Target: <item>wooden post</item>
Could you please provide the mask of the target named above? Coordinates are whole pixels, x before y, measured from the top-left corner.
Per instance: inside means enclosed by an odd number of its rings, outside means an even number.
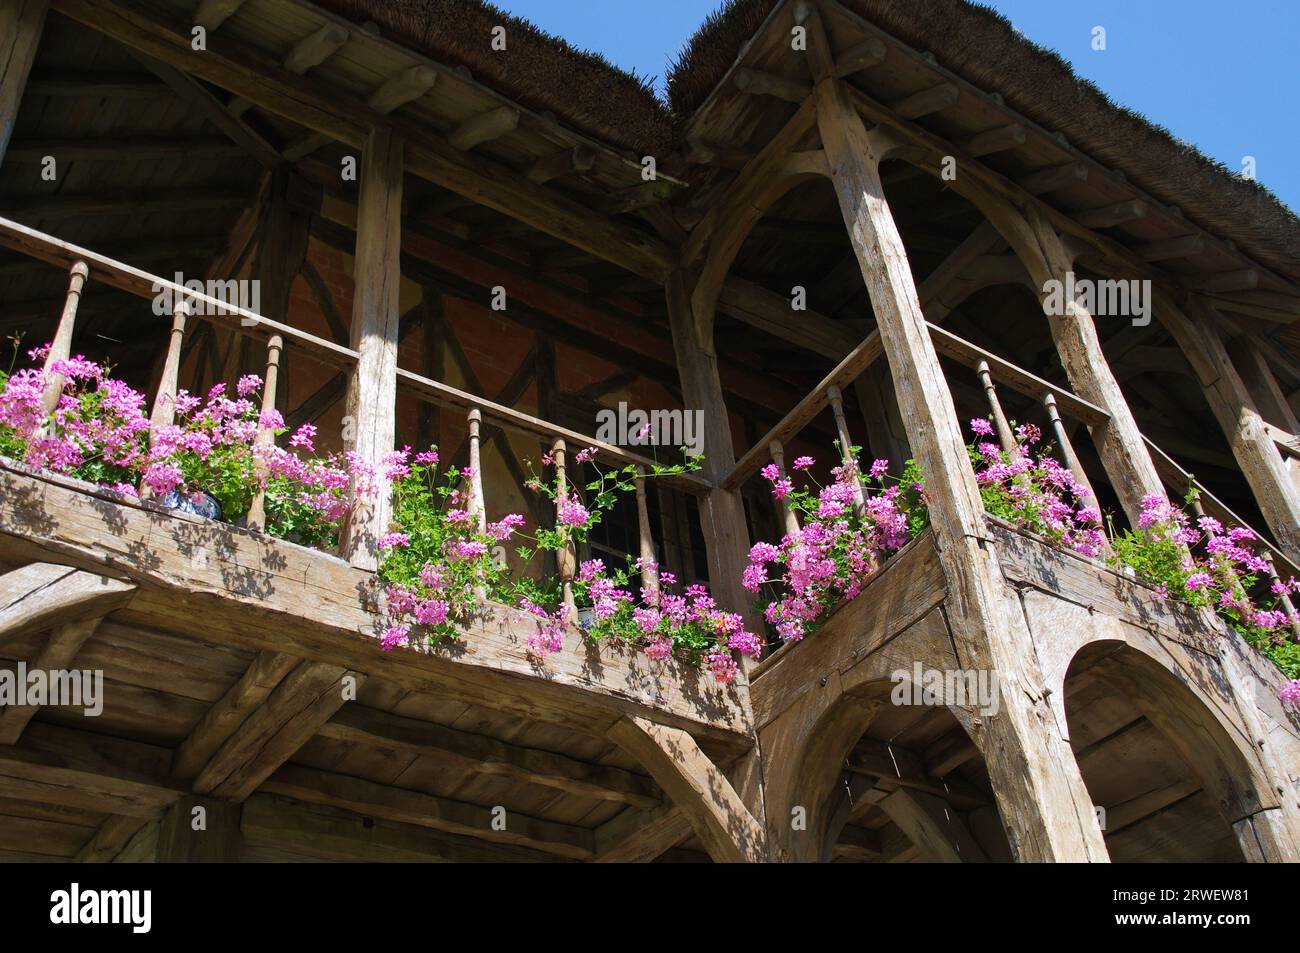
[[[173,424],[175,420],[175,400],[178,390],[181,354],[189,311],[189,302],[181,296],[174,304],[172,324],[166,353],[150,417],[151,443],[155,432],[159,429]]]
[[[989,404],[991,415],[1002,449],[1007,452],[1014,452],[1018,445],[999,400],[991,374],[990,368],[986,361],[980,360],[977,366],[977,373]]]
[[[998,754],[988,759],[991,780],[1019,860],[1104,860],[1108,855],[1074,756],[1058,732],[1044,696],[1025,687],[1043,684],[1025,621],[1004,583],[996,550],[987,542],[980,498],[951,396],[923,315],[911,270],[879,176],[879,146],[854,109],[842,81],[831,77],[820,80],[815,88],[818,124],[844,220],[868,289],[913,451],[924,470],[932,523],[951,597],[945,604],[963,666],[997,673],[1003,705],[997,714],[984,719],[976,738],[984,749]],[[809,45],[826,43],[817,21],[811,20]]]
[[[659,580],[659,570],[653,534],[648,511],[646,492],[646,470],[640,467],[635,483],[635,488],[639,537],[639,553],[642,567],[640,572],[642,599],[648,604],[658,604],[660,591]]]
[[[851,449],[854,445],[849,433],[844,411],[841,390],[832,384],[827,390],[827,395],[836,426],[840,448],[842,465],[854,472],[853,485],[854,504],[858,514],[862,515],[865,509],[865,500],[857,460]]]
[[[394,450],[397,354],[399,334],[400,237],[404,143],[385,126],[371,131],[364,154],[358,209],[355,284],[350,344],[359,356],[349,380],[344,427],[344,444],[377,470],[373,495],[364,498],[353,486],[353,505],[341,534],[341,552],[357,567],[374,569],[377,565],[376,549],[379,538],[387,531],[391,511],[390,488],[381,461]]]
[[[1131,525],[1137,526],[1144,496],[1164,494],[1164,488],[1130,408],[1104,356],[1092,315],[1075,300],[1062,301],[1063,308],[1046,308],[1051,281],[1068,288],[1075,258],[1040,208],[1031,204],[1019,209],[1001,198],[982,193],[969,196],[1004,236],[1026,268],[1045,305],[1047,317],[1056,348],[1073,390],[1082,398],[1108,411],[1108,423],[1090,430],[1110,480]]]
[[[0,163],[2,163],[13,131],[20,103],[41,38],[48,8],[48,0],[10,0],[0,5]]]
[[[753,609],[753,597],[740,585],[750,544],[743,501],[739,492],[721,489],[719,483],[734,466],[736,458],[728,413],[723,395],[711,333],[713,314],[694,314],[691,302],[692,292],[686,275],[679,269],[668,276],[666,293],[670,326],[682,387],[685,412],[699,414],[703,424],[703,476],[714,486],[700,501],[700,515],[705,543],[711,589],[720,606],[742,614],[750,631],[763,632],[762,619]]]
[[[1196,297],[1189,299],[1185,310],[1164,296],[1157,295],[1156,307],[1160,319],[1187,357],[1215,416],[1254,495],[1255,499],[1281,550],[1294,562],[1300,562],[1300,493],[1269,430],[1228,352],[1215,320],[1213,309]]]
[[[1286,398],[1258,344],[1249,337],[1239,336],[1227,342],[1227,350],[1248,392],[1254,401],[1261,417],[1267,422],[1300,439],[1300,420]],[[1284,464],[1296,487],[1300,492],[1300,460],[1289,456],[1284,459]]]
[[[800,526],[797,515],[786,498],[778,501],[781,508],[785,532],[789,535],[794,536],[800,532]],[[784,455],[784,449],[782,443],[776,439],[769,443],[769,452],[778,471],[778,478],[783,479],[787,477]]]
[[[469,497],[468,510],[475,522],[478,532],[486,533],[486,514],[481,461],[481,429],[482,415],[478,407],[469,409],[467,416],[468,430],[468,467],[470,471],[467,490]]]
[[[264,456],[268,448],[274,445],[275,434],[271,428],[259,424],[259,428],[254,442],[255,470],[258,476],[259,488],[254,496],[247,518],[247,524],[250,529],[261,531],[265,525],[265,488],[261,486],[267,474]],[[260,410],[263,415],[276,408],[279,372],[283,348],[283,339],[279,334],[271,336],[268,342],[267,359]]]
[[[565,622],[570,625],[577,625],[578,617],[573,593],[572,582],[576,569],[576,555],[572,540],[568,539],[563,547],[557,554],[557,567],[562,586]],[[566,442],[561,438],[556,438],[551,446],[552,457],[556,472],[556,527],[562,528],[560,517],[560,506],[569,491],[566,470]]]
[[[1100,505],[1096,498],[1096,494],[1075,452],[1058,409],[1054,395],[1050,392],[1045,392],[1041,399],[1048,414],[1052,429],[1063,459],[1077,483],[1087,491],[1093,507],[1100,513]]]
[[[83,261],[77,261],[71,266],[69,284],[64,306],[57,328],[44,363],[46,381],[43,397],[43,412],[46,416],[53,412],[57,405],[64,386],[64,375],[51,371],[55,362],[66,361],[71,355],[71,347],[80,296],[89,273],[88,266]]]

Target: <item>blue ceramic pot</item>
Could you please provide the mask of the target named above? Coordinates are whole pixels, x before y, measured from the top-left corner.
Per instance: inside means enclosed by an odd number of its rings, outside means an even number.
[[[217,499],[205,491],[200,491],[195,494],[185,494],[173,490],[161,499],[161,503],[168,508],[198,516],[204,518],[218,521],[222,520],[222,509]]]

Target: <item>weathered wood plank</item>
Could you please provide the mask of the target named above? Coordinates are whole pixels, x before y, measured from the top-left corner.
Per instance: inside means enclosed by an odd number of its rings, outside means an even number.
[[[372,576],[326,554],[171,512],[61,477],[29,474],[0,463],[0,557],[12,563],[51,557],[120,574],[143,586],[128,610],[119,610],[121,620],[154,625],[211,642],[316,659],[488,707],[567,726],[586,734],[602,735],[621,712],[646,713],[738,749],[748,747],[749,715],[734,687],[718,687],[709,676],[676,662],[652,662],[641,653],[616,645],[588,646],[577,632],[567,635],[565,649],[540,664],[527,653],[526,641],[533,623],[502,607],[467,628],[463,644],[384,653],[379,646],[378,620],[361,598]]]
[[[132,584],[116,579],[78,570],[72,567],[48,563],[34,563],[0,576],[0,640],[11,634],[34,631],[66,624],[86,618],[98,618],[126,604],[136,589]]]
[[[656,724],[634,716],[628,716],[616,723],[609,733],[610,738],[643,764],[686,817],[715,862],[762,862],[766,856],[766,833],[749,811],[726,777],[687,733],[679,729]]]
[[[356,705],[346,707],[320,729],[320,736],[391,750],[405,750],[428,755],[472,770],[478,774],[493,775],[545,786],[579,796],[621,802],[641,808],[655,808],[663,802],[660,793],[651,780],[619,768],[588,763],[563,755],[517,745],[485,736]]]

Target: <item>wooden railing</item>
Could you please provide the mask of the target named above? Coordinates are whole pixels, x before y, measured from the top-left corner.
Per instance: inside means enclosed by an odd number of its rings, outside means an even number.
[[[183,344],[196,316],[226,330],[263,341],[267,349],[261,409],[274,408],[285,347],[290,345],[321,363],[353,374],[359,357],[356,351],[183,286],[0,217],[0,245],[67,270],[69,282],[63,310],[44,366],[48,373],[56,361],[70,358],[80,296],[88,282],[99,282],[152,301],[162,291],[175,303],[161,376],[149,417],[154,428],[174,423]],[[567,479],[566,452],[569,447],[594,449],[596,459],[618,466],[634,465],[643,478],[636,480],[641,557],[648,566],[654,562],[655,545],[645,500],[644,477],[656,466],[652,459],[555,424],[401,368],[397,370],[397,393],[466,413],[468,431],[470,477],[464,490],[480,530],[485,530],[487,507],[481,469],[481,429],[486,423],[538,438],[551,444],[561,483]],[[712,485],[694,473],[664,474],[663,484],[696,496],[707,495]],[[571,549],[557,560],[569,609],[573,610],[572,585],[574,558]],[[255,498],[247,518],[248,528],[260,530],[265,522],[265,499],[260,492]],[[50,379],[46,395],[47,410],[52,410],[62,389],[62,381]],[[642,579],[643,587],[657,588],[657,576],[652,569]],[[274,432],[264,428],[255,439],[264,445],[274,440]],[[377,468],[381,461],[366,461]]]
[[[999,443],[1006,450],[1016,442],[996,389],[999,384],[1042,403],[1062,462],[1096,501],[1095,492],[1070,439],[1067,419],[1091,427],[1104,426],[1110,413],[1077,395],[983,349],[940,326],[927,323],[936,352],[973,370],[985,395]],[[727,489],[737,489],[770,461],[783,468],[784,448],[825,409],[831,408],[842,449],[852,445],[844,420],[840,393],[875,362],[883,352],[878,330],[872,332],[778,423],[745,454],[719,484]],[[1197,489],[1204,512],[1224,522],[1249,527],[1248,523],[1224,504],[1148,438],[1144,437],[1158,472],[1175,499],[1181,499],[1189,488]],[[1300,577],[1300,570],[1276,546],[1255,530],[1267,559],[1283,573]],[[799,528],[795,515],[783,506],[786,531]]]

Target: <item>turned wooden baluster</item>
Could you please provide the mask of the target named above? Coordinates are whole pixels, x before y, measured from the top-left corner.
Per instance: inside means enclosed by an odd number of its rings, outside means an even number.
[[[187,320],[190,309],[188,301],[182,297],[174,303],[172,325],[166,354],[150,416],[149,442],[151,449],[157,441],[160,430],[173,424],[175,420],[175,399],[177,394],[180,369],[180,357]],[[147,499],[153,497],[153,490],[142,481],[139,487],[140,498]]]
[[[150,417],[150,443],[153,444],[157,430],[175,423],[175,400],[178,390],[182,346],[190,308],[187,299],[179,298],[174,304],[171,329],[164,362]]]
[[[645,482],[647,478],[645,468],[640,468],[635,483],[635,487],[639,534],[639,545],[641,565],[641,588],[643,601],[649,604],[657,604],[660,591],[658,568],[654,541],[649,517]]]
[[[1285,591],[1277,598],[1281,610],[1287,614],[1293,634],[1300,642],[1300,620],[1294,603],[1289,594]],[[1268,566],[1268,574],[1271,583],[1281,587],[1281,578],[1277,572],[1272,553],[1266,550],[1261,554]]]
[[[467,416],[469,432],[469,459],[468,466],[470,473],[467,490],[469,497],[467,510],[474,519],[479,533],[486,533],[486,513],[481,462],[481,428],[482,416],[479,408],[471,408]]]
[[[988,363],[982,360],[978,364],[976,370],[988,401],[993,422],[1002,449],[1009,452],[1014,451],[1018,445],[999,400]]]
[[[835,421],[843,465],[857,474],[857,462],[851,450],[852,444],[848,429],[843,407],[842,394],[839,387],[832,385],[827,388],[826,393]],[[865,499],[860,478],[856,474],[853,480],[854,502],[855,509],[860,516],[865,512]]]
[[[572,540],[568,539],[556,556],[558,569],[562,585],[564,608],[564,617],[567,624],[576,626],[578,618],[572,583],[576,569],[576,554]],[[566,444],[562,438],[556,438],[552,445],[552,457],[556,472],[556,524],[558,529],[564,529],[561,517],[560,508],[568,493],[566,470]]]
[[[1065,463],[1078,484],[1088,492],[1087,505],[1096,510],[1100,520],[1100,505],[1095,492],[1079,460],[1070,440],[1059,411],[1054,395],[1050,392],[1045,392],[1041,400],[1048,414],[1053,433]]]
[[[268,472],[265,460],[266,451],[274,445],[275,430],[260,424],[254,443],[254,466],[259,488],[253,499],[247,518],[247,524],[250,529],[263,530],[265,523],[265,480]],[[279,334],[269,337],[267,349],[267,360],[260,409],[262,418],[275,409],[280,365],[283,347],[283,339]]]
[[[89,274],[88,265],[82,261],[75,261],[69,270],[70,278],[64,306],[57,328],[44,363],[44,371],[46,378],[42,407],[44,416],[52,413],[57,406],[64,386],[64,375],[50,372],[53,364],[59,361],[65,361],[70,357],[77,310],[81,293]]]
[[[788,499],[784,499],[779,501],[787,534],[792,535],[799,533],[800,527],[797,515],[789,504]],[[779,479],[784,479],[786,475],[783,444],[777,440],[772,440],[769,445],[769,449],[772,459],[778,470]]]
[[[479,534],[486,534],[486,510],[481,461],[481,433],[482,415],[480,410],[474,406],[467,412],[469,453],[468,458],[469,476],[467,482],[466,491],[468,495],[467,508]],[[484,585],[480,584],[475,587],[476,600],[481,604],[487,602],[487,591]]]

